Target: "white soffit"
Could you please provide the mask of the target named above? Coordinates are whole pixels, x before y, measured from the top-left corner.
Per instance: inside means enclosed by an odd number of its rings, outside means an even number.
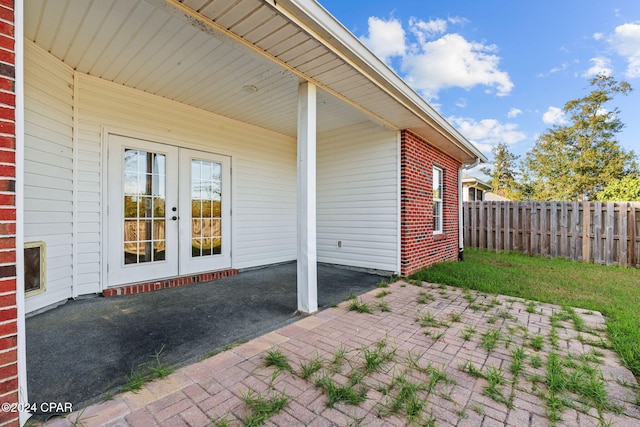
[[[25,5],[25,38],[32,41],[78,71],[292,136],[296,134],[297,89],[299,82],[307,80],[318,85],[318,131],[322,132],[369,120],[397,129],[410,129],[447,153],[466,163],[485,157],[438,114],[356,38],[314,0],[29,0]]]

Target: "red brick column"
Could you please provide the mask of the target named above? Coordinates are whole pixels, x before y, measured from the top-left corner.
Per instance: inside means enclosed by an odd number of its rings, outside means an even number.
[[[458,209],[458,173],[461,163],[437,149],[421,138],[409,131],[405,130],[401,132],[401,274],[409,275],[426,266],[443,261],[454,261],[458,259],[459,244]],[[443,234],[433,234],[433,198],[432,183],[434,166],[441,168],[443,172],[444,195],[443,202]]]
[[[16,231],[16,115],[14,30],[15,30],[14,0],[0,0],[0,403],[18,403],[17,334],[17,316]],[[0,425],[19,425],[17,412],[0,411]]]

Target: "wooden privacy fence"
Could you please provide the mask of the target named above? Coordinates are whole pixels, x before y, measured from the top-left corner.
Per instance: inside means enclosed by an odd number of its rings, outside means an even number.
[[[640,267],[640,202],[629,203],[606,202],[530,202],[476,201],[463,203],[464,239],[465,247],[502,251],[517,251],[529,254],[552,257],[563,257],[576,260],[601,264]]]

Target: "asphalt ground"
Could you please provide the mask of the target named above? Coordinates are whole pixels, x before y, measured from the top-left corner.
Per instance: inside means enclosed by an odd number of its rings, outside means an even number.
[[[60,307],[26,318],[28,399],[30,403],[53,402],[70,402],[75,409],[98,402],[121,389],[129,375],[142,367],[152,365],[155,354],[167,366],[178,367],[188,365],[230,344],[247,341],[302,318],[297,313],[296,266],[295,262],[242,272],[236,276],[141,294],[70,301]],[[375,288],[382,278],[376,274],[324,265],[318,265],[318,305],[321,310],[341,301],[353,294],[360,294]],[[53,414],[35,414],[40,420]]]

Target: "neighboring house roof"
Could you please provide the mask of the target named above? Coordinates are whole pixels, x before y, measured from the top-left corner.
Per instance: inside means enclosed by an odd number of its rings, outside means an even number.
[[[49,8],[47,2],[28,2],[25,6],[25,36],[78,71],[295,137],[297,122],[297,90],[300,81],[310,81],[321,89],[318,94],[318,133],[369,120],[392,129],[408,129],[449,155],[465,164],[488,160],[482,153],[318,3],[311,0],[246,0],[226,1],[190,0],[102,1],[68,0],[66,10],[73,11],[73,18]]]
[[[462,185],[464,186],[478,188],[486,192],[492,191],[492,186],[488,183],[475,177],[469,175],[463,174],[462,179]]]
[[[485,196],[485,201],[510,201],[510,199],[506,197],[490,192],[486,192],[484,198]]]

